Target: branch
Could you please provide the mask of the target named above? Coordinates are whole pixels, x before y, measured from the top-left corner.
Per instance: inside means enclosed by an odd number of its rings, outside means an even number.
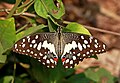
[[[83,26],[86,27],[88,29],[89,29],[101,32],[110,34],[118,36],[120,36],[120,33],[115,32],[106,30],[101,29],[89,26],[85,25]]]

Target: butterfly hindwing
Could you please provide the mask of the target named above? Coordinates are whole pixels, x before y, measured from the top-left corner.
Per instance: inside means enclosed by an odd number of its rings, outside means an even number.
[[[47,66],[48,67],[54,68],[57,63],[58,57],[55,51],[54,41],[52,40],[55,40],[56,36],[54,33],[40,33],[36,34],[28,36],[25,37],[16,42],[13,48],[12,49],[13,51],[20,54],[27,55],[34,58],[38,59],[38,61],[42,63],[42,64]]]
[[[99,40],[91,36],[86,35],[82,34],[74,33],[63,33],[63,40],[65,43],[64,50],[61,57],[63,64],[65,68],[72,68],[85,58],[87,58],[93,55],[105,52],[106,50],[106,45]]]

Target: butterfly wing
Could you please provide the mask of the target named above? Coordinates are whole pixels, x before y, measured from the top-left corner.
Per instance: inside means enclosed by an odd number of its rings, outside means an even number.
[[[97,39],[91,36],[82,34],[74,33],[63,33],[63,43],[65,43],[64,46],[64,50],[61,57],[62,61],[63,64],[65,68],[72,68],[85,58],[87,58],[93,55],[102,53],[106,51],[106,45],[104,43]]]
[[[13,51],[20,54],[27,55],[34,58],[38,59],[38,61],[42,63],[42,64],[47,66],[48,67],[54,68],[55,66],[56,64],[57,66],[57,61],[58,59],[55,48],[55,43],[58,41],[54,41],[52,40],[56,40],[56,34],[54,33],[39,33],[37,34],[31,35],[23,38],[18,41],[15,43],[13,48],[12,49]]]

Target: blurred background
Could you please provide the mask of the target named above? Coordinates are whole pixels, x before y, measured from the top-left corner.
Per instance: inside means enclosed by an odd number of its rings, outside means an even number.
[[[120,5],[119,0],[63,0],[65,5],[66,13],[64,17],[65,20],[70,21],[74,21],[84,25],[92,26],[92,27],[113,32],[120,33]],[[85,68],[90,67],[88,66],[93,66],[97,65],[103,67],[111,72],[113,75],[118,76],[120,75],[120,35],[116,35],[109,33],[105,32],[101,32],[98,30],[96,30],[92,29],[92,30],[88,28],[90,32],[91,32],[93,36],[97,37],[97,38],[102,40],[108,47],[109,49],[106,53],[100,54],[101,55],[97,57],[100,58],[97,60],[93,59],[85,60],[79,65]],[[78,70],[78,72],[80,71],[82,70]]]
[[[86,59],[80,64],[79,64],[81,68],[77,69],[76,72],[77,73],[83,72],[84,70],[85,69],[92,66],[99,66],[108,70],[112,75],[120,78],[120,0],[63,0],[63,1],[65,8],[66,12],[64,16],[63,15],[63,20],[70,22],[77,22],[83,25],[87,25],[85,27],[90,31],[92,35],[104,42],[108,47],[108,51],[105,53],[99,55],[98,57],[99,59],[97,60],[93,58],[87,59]],[[14,5],[14,0],[4,0],[0,1],[0,9],[11,9]],[[15,17],[16,21],[16,28],[18,28],[27,23],[26,22],[24,19],[24,17],[20,16],[22,17]],[[0,12],[0,19],[4,19],[4,18],[6,15],[6,13],[4,12]],[[46,21],[41,18],[40,18],[36,20],[39,21],[37,22],[42,21],[44,24],[45,22]],[[92,29],[88,27],[89,26],[93,27]]]

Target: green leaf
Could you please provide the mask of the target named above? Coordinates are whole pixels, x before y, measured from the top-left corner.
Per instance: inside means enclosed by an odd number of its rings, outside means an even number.
[[[36,27],[31,27],[21,32],[16,35],[16,41],[22,38],[23,37],[28,36],[26,35],[32,34],[46,27],[46,26],[42,24],[43,25],[34,26]]]
[[[40,16],[44,18],[47,18],[48,15],[52,15],[54,18],[59,19],[65,14],[65,11],[64,6],[61,0],[57,0],[58,5],[59,3],[59,8],[58,6],[57,8],[53,0],[35,0],[34,8],[35,8],[36,13]]]
[[[111,73],[106,70],[102,68],[88,68],[85,72],[86,77],[98,83],[101,83],[103,79],[106,79],[106,82],[104,83],[114,83],[114,77],[110,74]]]
[[[6,59],[6,56],[1,54],[3,53],[3,52],[8,49],[12,47],[16,38],[15,33],[15,27],[14,18],[9,18],[11,19],[4,20],[0,20],[0,63],[4,63]]]
[[[72,76],[68,79],[67,78],[68,83],[90,83],[91,80],[87,78],[86,77],[83,73],[79,73],[81,74],[76,74]]]
[[[85,72],[86,77],[87,77],[96,82],[98,82],[100,79],[98,74],[94,72],[91,68],[88,68]]]
[[[54,2],[53,2],[53,0],[51,0],[51,4],[48,3],[48,8],[49,8],[49,11],[51,15],[53,16],[54,18],[59,19],[65,14],[65,9],[64,9],[64,5],[63,5],[62,0],[56,0],[57,1],[57,3],[59,5],[59,7],[56,7]],[[47,0],[45,0],[46,2]],[[49,0],[48,1],[49,1]]]
[[[13,76],[5,76],[3,79],[3,83],[9,83],[14,79]]]
[[[6,55],[2,55],[2,54],[4,51],[4,50],[1,43],[0,44],[0,63],[5,63],[7,56]]]
[[[65,73],[63,67],[61,63],[58,63],[58,65],[56,65],[56,67],[52,69],[53,68],[48,68],[40,63],[36,60],[35,59],[31,59],[31,63],[32,67],[31,65],[32,76],[39,82],[40,81],[43,83],[62,83],[61,80],[62,82],[61,78],[62,80],[64,76],[64,74]]]
[[[39,82],[46,83],[50,83],[49,80],[49,75],[50,75],[48,71],[48,68],[47,68],[40,63],[36,60],[35,59],[31,59],[31,68],[30,72],[31,72],[33,77]]]
[[[42,17],[45,18],[47,18],[48,13],[45,7],[41,1],[42,0],[35,0],[34,8],[37,14]]]
[[[73,68],[69,68],[71,69],[66,69],[65,76],[68,77],[75,73],[75,69]]]
[[[63,32],[74,32],[88,35],[92,35],[90,33],[86,28],[79,24],[74,22],[69,23],[66,27],[67,28],[63,28]]]
[[[54,24],[52,20],[51,22],[51,19],[48,19],[48,23],[49,31],[51,32],[55,32],[57,28],[57,25]]]

